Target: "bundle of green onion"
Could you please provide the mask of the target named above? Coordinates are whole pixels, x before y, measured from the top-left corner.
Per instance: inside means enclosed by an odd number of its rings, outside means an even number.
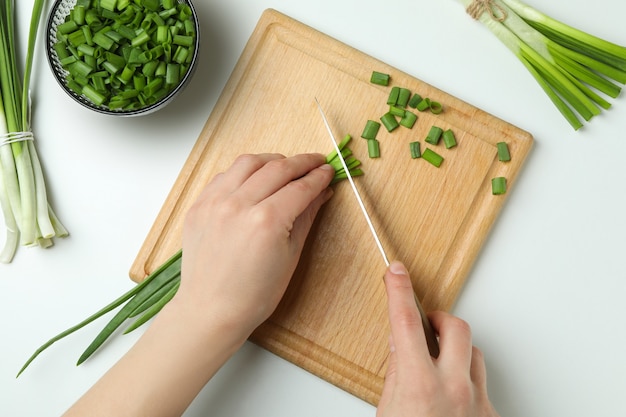
[[[612,105],[606,99],[617,97],[626,81],[626,48],[591,35],[567,25],[544,14],[518,0],[458,0],[467,7],[467,12],[486,26],[519,58],[573,128],[577,131],[583,124],[578,116],[587,121]]]
[[[139,284],[112,302],[81,322],[52,338],[36,350],[19,371],[17,377],[21,374],[39,354],[56,342],[80,329],[88,324],[126,303],[110,320],[78,359],[77,366],[87,360],[126,320],[135,320],[125,329],[124,335],[138,328],[156,315],[174,296],[179,288],[182,258],[182,250],[180,250],[147,277]],[[364,174],[360,167],[361,163],[353,154],[347,145],[352,137],[347,134],[338,146],[347,163],[351,176],[359,176]],[[333,151],[326,156],[326,162],[335,168],[335,175],[331,183],[335,183],[347,178],[345,171],[337,155],[337,151]]]
[[[7,234],[5,244],[0,256],[0,262],[7,263],[11,262],[19,245],[38,245],[44,247],[51,246],[53,238],[66,236],[67,232],[52,210],[48,202],[45,183],[30,127],[29,96],[29,85],[32,68],[34,49],[38,29],[45,1],[39,0],[34,2],[31,20],[24,75],[20,79],[16,48],[14,0],[3,0],[0,9],[0,204],[4,217]]]

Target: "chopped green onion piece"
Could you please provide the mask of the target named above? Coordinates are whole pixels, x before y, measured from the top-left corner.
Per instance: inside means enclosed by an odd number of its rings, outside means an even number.
[[[389,113],[393,114],[395,116],[400,117],[404,117],[405,111],[403,108],[396,106],[390,106],[389,111]]]
[[[87,38],[86,38],[84,33],[81,29],[71,33],[67,36],[67,39],[71,46],[76,47],[77,47],[82,44],[87,42]]]
[[[180,35],[175,35],[173,38],[172,43],[176,45],[187,46],[185,47],[190,47],[192,46],[194,41],[194,37],[192,36]]]
[[[97,91],[92,87],[90,85],[86,85],[82,88],[82,92],[85,96],[87,98],[91,101],[97,105],[101,105],[105,100],[106,98],[107,97]]]
[[[426,142],[435,145],[437,145],[442,137],[443,129],[437,126],[432,126],[429,131],[426,138],[425,139]]]
[[[57,31],[62,34],[69,34],[77,30],[78,29],[78,25],[76,21],[72,20],[69,20],[57,26]]]
[[[422,158],[436,167],[440,167],[444,159],[442,156],[433,151],[429,148],[426,148],[422,154]]]
[[[387,104],[391,106],[395,106],[396,105],[398,101],[398,97],[400,92],[400,88],[396,86],[395,86],[391,88],[387,101]]]
[[[456,139],[454,134],[452,130],[450,129],[445,130],[442,135],[444,144],[447,149],[449,149],[457,145]]]
[[[72,20],[78,25],[83,25],[85,20],[85,14],[86,12],[85,5],[79,4],[77,4],[72,11]]]
[[[159,17],[163,18],[161,19],[166,19],[176,14],[177,12],[178,11],[174,8],[170,8],[159,12]]]
[[[62,59],[67,57],[71,55],[63,42],[56,42],[53,47],[59,58]]]
[[[388,86],[390,78],[389,74],[373,71],[370,80],[371,83],[384,86]]]
[[[106,50],[111,50],[115,45],[115,41],[105,34],[109,31],[109,28],[104,28],[94,34],[92,39],[94,43],[100,46]]]
[[[369,139],[371,140],[367,140],[368,148],[368,154],[370,158],[379,158],[380,156],[380,150],[379,141],[375,139]]]
[[[173,60],[178,63],[181,64],[185,63],[187,59],[190,54],[190,50],[187,48],[180,46],[176,49],[176,51],[174,55]]]
[[[163,8],[168,9],[174,8],[176,4],[176,0],[162,0]]]
[[[159,10],[159,0],[141,0],[142,4],[145,7],[150,10],[155,12]]]
[[[399,124],[395,116],[389,112],[386,112],[380,119],[383,125],[384,125],[388,132],[390,132],[399,127]]]
[[[343,165],[341,162],[340,158],[338,158],[336,153],[335,152],[334,157],[334,158],[329,160],[329,164],[334,167],[336,173],[342,171],[343,169]],[[352,152],[348,147],[341,149],[341,155],[346,162],[352,157]]]
[[[93,68],[83,61],[79,60],[78,60],[72,64],[71,65],[68,69],[69,70],[71,75],[74,76],[88,76],[92,71],[93,73]]]
[[[409,143],[411,158],[415,159],[421,157],[420,143],[419,141],[415,141]]]
[[[73,63],[74,63],[79,59],[72,55],[59,59],[62,66],[68,66]]]
[[[361,135],[362,138],[367,139],[376,139],[380,126],[381,126],[379,122],[372,120],[368,120],[365,126]]]
[[[424,98],[417,104],[416,109],[420,111],[424,111],[430,108],[430,99],[428,98]]]
[[[401,88],[399,89],[399,93],[396,105],[400,107],[406,107],[411,97],[411,91],[406,88]]]
[[[413,127],[417,120],[417,115],[414,113],[409,111],[405,111],[403,116],[399,122],[399,124],[410,129]]]
[[[416,93],[411,97],[411,98],[408,103],[408,106],[412,108],[416,109],[418,105],[422,100],[422,96]]]
[[[496,178],[492,178],[492,194],[494,195],[498,195],[505,194],[507,189],[506,177],[494,177]]]
[[[96,52],[96,48],[87,44],[88,43],[85,43],[78,45],[77,50],[83,54],[91,56],[95,56]]]
[[[146,31],[141,31],[131,42],[132,47],[137,47],[143,45],[149,41],[150,40],[150,36],[149,35]]]
[[[337,172],[335,176],[331,182],[331,184],[333,184],[341,181],[347,179],[347,174],[344,172]],[[362,170],[358,168],[350,171],[350,175],[353,177],[361,176],[364,174]]]
[[[115,11],[116,4],[117,0],[100,0],[99,2],[101,7],[104,9],[111,11]]]
[[[433,114],[439,114],[443,111],[443,107],[441,104],[441,103],[434,101],[430,101],[430,106],[429,104],[430,110]]]
[[[499,162],[500,161],[506,162],[511,160],[510,152],[508,146],[509,145],[505,142],[498,142],[497,145],[497,150]]]
[[[174,85],[178,84],[181,65],[173,63],[169,63],[171,64],[167,64],[166,76],[165,80],[166,84]]]
[[[338,145],[338,147],[340,151],[344,149],[350,141],[352,139],[351,135],[347,134]],[[326,163],[329,163],[337,157],[337,153],[336,150],[334,150],[326,156]]]

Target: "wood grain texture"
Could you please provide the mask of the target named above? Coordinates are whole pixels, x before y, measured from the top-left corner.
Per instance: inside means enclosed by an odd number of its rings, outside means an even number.
[[[532,144],[531,135],[436,88],[273,10],[266,10],[262,16],[129,272],[133,280],[140,281],[180,248],[183,216],[205,184],[217,173],[225,170],[240,153],[278,152],[287,155],[305,152],[329,152],[333,149],[313,98],[319,98],[337,138],[350,133],[354,138],[350,146],[364,164],[365,175],[355,180],[390,259],[401,259],[408,267],[417,293],[426,311],[451,309],[507,195],[491,195],[491,178],[502,175],[508,179],[509,194]],[[332,199],[320,212],[291,283],[275,314],[253,334],[250,340],[372,404],[377,404],[381,392],[388,353],[387,337],[388,331],[386,298],[382,278],[385,268],[348,183],[339,183]],[[370,84],[369,79],[373,69],[391,74],[392,84],[408,88],[445,105],[443,114],[420,113],[413,129],[400,128],[390,134],[380,128],[381,159],[368,159],[366,142],[359,137],[367,119],[377,120],[387,109],[388,88]],[[459,145],[447,151],[442,145],[435,148],[445,159],[440,169],[410,156],[408,142],[424,139],[432,124],[454,131]],[[497,160],[496,142],[508,141],[513,160],[505,164]]]

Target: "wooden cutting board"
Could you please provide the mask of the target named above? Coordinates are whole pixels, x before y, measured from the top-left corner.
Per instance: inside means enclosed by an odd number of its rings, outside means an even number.
[[[351,148],[363,164],[364,176],[355,179],[390,258],[403,260],[409,269],[416,291],[426,310],[450,310],[508,194],[495,196],[491,192],[491,178],[501,176],[507,177],[509,194],[532,144],[531,135],[401,71],[341,43],[274,10],[265,10],[130,270],[131,279],[139,282],[180,248],[183,216],[208,180],[231,164],[237,155],[245,153],[278,152],[287,155],[306,152],[330,153],[332,146],[315,103],[318,97],[337,137],[352,134]],[[370,403],[377,404],[382,388],[388,353],[388,330],[386,297],[382,279],[385,268],[348,183],[337,183],[335,195],[320,213],[308,239],[302,258],[283,300],[274,315],[252,335],[250,340]],[[391,74],[392,83],[444,104],[442,114],[421,113],[413,129],[400,128],[390,134],[382,128],[379,134],[381,158],[368,159],[366,142],[359,137],[368,118],[376,120],[389,109],[386,103],[390,88],[369,83],[373,69]],[[408,142],[424,139],[432,125],[454,130],[459,146],[447,150],[442,144],[434,149],[446,159],[438,169],[422,159],[411,159]],[[507,141],[513,158],[507,163],[497,161],[496,142]]]

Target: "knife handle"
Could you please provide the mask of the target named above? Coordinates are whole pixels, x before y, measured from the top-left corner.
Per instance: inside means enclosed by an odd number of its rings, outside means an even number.
[[[435,332],[416,294],[414,292],[414,298],[421,317],[425,334],[426,340],[430,355],[434,358],[438,358],[440,351],[439,347],[439,343]]]

